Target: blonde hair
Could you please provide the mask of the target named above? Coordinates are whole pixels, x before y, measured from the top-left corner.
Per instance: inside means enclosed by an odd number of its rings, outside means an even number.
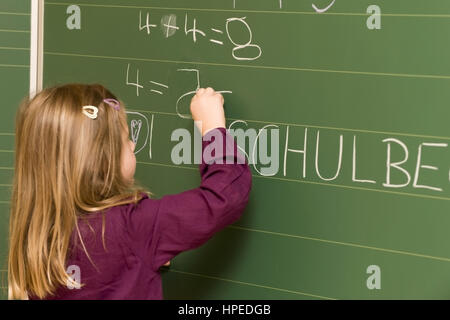
[[[15,168],[12,195],[9,230],[8,282],[10,299],[25,299],[30,295],[41,298],[54,294],[59,286],[67,284],[66,261],[72,233],[77,232],[82,242],[77,222],[78,218],[113,206],[130,203],[137,203],[142,197],[143,188],[139,188],[131,181],[127,181],[121,174],[121,155],[123,144],[123,135],[127,129],[127,121],[123,102],[118,111],[102,100],[106,98],[117,99],[113,94],[101,85],[68,84],[43,90],[32,99],[26,98],[20,106],[16,116],[15,147]],[[82,113],[82,107],[88,105],[96,106],[98,110],[97,119],[91,119]]]

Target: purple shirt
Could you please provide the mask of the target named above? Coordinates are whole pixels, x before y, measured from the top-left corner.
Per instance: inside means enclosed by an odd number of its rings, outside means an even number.
[[[159,268],[181,252],[199,247],[212,237],[215,233],[239,219],[247,203],[252,182],[251,173],[246,161],[240,153],[232,136],[223,128],[216,128],[205,135],[202,144],[203,150],[213,142],[204,141],[214,135],[223,138],[227,146],[213,155],[215,160],[234,159],[234,164],[207,164],[204,158],[200,167],[201,183],[199,187],[179,194],[165,196],[160,199],[151,199],[146,196],[136,205],[131,204],[112,207],[103,214],[95,213],[78,220],[80,232],[86,248],[95,266],[90,262],[75,231],[72,239],[67,266],[79,266],[82,289],[69,289],[62,286],[53,297],[49,295],[48,299],[163,299],[162,282]],[[102,239],[102,225],[105,221],[104,234],[106,251]],[[236,164],[237,158],[244,164]]]

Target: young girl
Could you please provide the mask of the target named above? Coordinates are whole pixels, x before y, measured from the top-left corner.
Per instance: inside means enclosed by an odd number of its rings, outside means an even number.
[[[133,142],[128,139],[129,135],[124,105],[109,91],[100,85],[71,84],[47,89],[41,92],[30,101],[26,100],[19,108],[16,120],[16,147],[15,170],[10,217],[8,275],[9,299],[162,299],[162,285],[159,268],[181,252],[200,246],[221,229],[239,219],[247,203],[251,186],[251,175],[248,165],[239,152],[233,138],[226,131],[222,96],[211,88],[198,90],[191,102],[191,113],[195,121],[201,121],[202,150],[220,137],[225,145],[212,153],[213,158],[200,164],[201,184],[198,188],[153,200],[143,189],[136,186],[133,179],[136,163]]]

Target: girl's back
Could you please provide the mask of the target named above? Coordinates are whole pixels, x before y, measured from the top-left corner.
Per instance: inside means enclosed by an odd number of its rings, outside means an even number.
[[[135,165],[134,146],[129,140],[124,107],[108,90],[98,85],[68,85],[45,90],[30,101],[25,101],[18,112],[16,130],[16,166],[10,223],[9,282],[10,298],[53,299],[162,299],[162,287],[159,268],[179,253],[200,246],[218,231],[239,218],[247,202],[251,186],[251,174],[245,159],[238,151],[234,140],[224,128],[223,99],[211,89],[201,89],[190,104],[194,120],[203,121],[203,150],[212,143],[217,147],[211,157],[203,159],[200,167],[201,183],[199,187],[179,194],[165,196],[160,199],[151,199],[145,189],[137,187],[133,178]],[[38,147],[35,140],[38,132],[42,138]]]

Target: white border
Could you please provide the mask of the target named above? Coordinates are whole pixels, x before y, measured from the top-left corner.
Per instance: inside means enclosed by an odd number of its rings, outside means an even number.
[[[43,60],[43,36],[44,0],[31,0],[31,22],[30,65],[30,86],[29,90],[30,98],[33,98],[35,94],[42,90],[42,82]]]

